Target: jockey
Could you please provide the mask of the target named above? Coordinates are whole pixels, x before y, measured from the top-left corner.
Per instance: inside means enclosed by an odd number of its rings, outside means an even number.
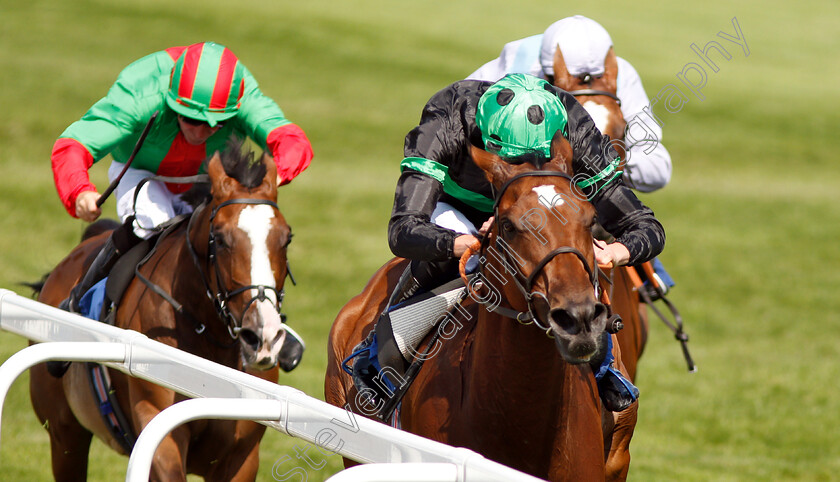
[[[135,193],[140,180],[154,175],[182,177],[197,174],[204,160],[214,152],[223,150],[229,137],[250,138],[272,155],[277,166],[278,185],[286,184],[308,167],[313,156],[309,141],[301,128],[287,120],[276,103],[261,92],[254,77],[230,50],[213,42],[203,42],[184,47],[173,47],[144,57],[125,67],[107,94],[64,131],[54,145],[51,157],[55,183],[60,199],[71,216],[92,222],[102,214],[96,203],[100,196],[86,171],[95,163],[111,153],[113,160],[108,173],[113,182],[121,173],[144,128],[154,113],[159,112],[144,142],[116,188],[117,212],[124,224],[113,232],[87,272],[60,307],[75,312],[79,311],[78,300],[97,282],[105,277],[118,258],[141,240],[154,235],[156,226],[178,215],[190,212],[192,208],[179,196],[190,187],[183,184],[169,184],[155,180],[147,182]]]
[[[458,277],[457,261],[465,251],[489,225],[494,197],[491,185],[469,154],[470,145],[496,153],[511,163],[548,161],[548,144],[558,128],[541,133],[532,125],[516,121],[528,118],[530,112],[517,112],[529,106],[516,104],[513,109],[500,109],[496,97],[502,90],[515,95],[531,95],[540,99],[538,107],[553,117],[553,125],[562,128],[574,151],[573,170],[594,179],[604,179],[592,186],[589,194],[602,224],[617,240],[610,244],[597,242],[596,256],[599,263],[619,265],[640,263],[655,257],[664,248],[665,232],[649,208],[645,207],[617,176],[603,175],[613,171],[618,154],[609,146],[609,139],[598,131],[591,118],[571,94],[529,75],[511,74],[496,82],[464,80],[453,83],[433,96],[424,107],[419,125],[408,133],[388,231],[390,247],[395,255],[410,259],[410,276],[403,276],[391,298],[393,306],[421,291]],[[379,339],[379,362],[396,359],[397,371],[404,371],[406,361],[383,330],[391,329],[387,313],[380,318],[374,331]],[[634,393],[621,393],[621,404],[605,404],[609,410],[620,411],[635,400],[638,391],[628,382]],[[370,361],[361,355],[353,365],[354,378],[369,372]],[[602,394],[611,388],[599,382]],[[367,344],[376,341],[369,335]]]
[[[551,84],[554,80],[554,58],[556,49],[560,49],[569,72],[572,76],[601,76],[605,71],[605,57],[613,45],[610,35],[599,23],[580,14],[559,20],[548,27],[544,33],[506,43],[499,57],[485,64],[466,78],[470,79],[495,81],[509,73],[525,73],[546,79]],[[670,155],[662,143],[662,129],[658,120],[652,113],[649,99],[643,87],[639,74],[628,61],[616,56],[618,70],[616,95],[619,99],[621,111],[628,126],[625,138],[627,144],[627,162],[624,168],[623,178],[627,185],[640,192],[652,192],[665,186],[670,181],[672,168]],[[660,288],[666,291],[675,284],[657,258],[653,263]],[[648,285],[648,292],[652,299],[659,298],[659,293]]]

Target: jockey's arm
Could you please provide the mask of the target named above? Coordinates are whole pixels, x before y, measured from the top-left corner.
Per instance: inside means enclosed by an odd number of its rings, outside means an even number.
[[[91,183],[88,172],[94,161],[93,157],[82,144],[72,138],[60,138],[55,143],[51,157],[51,161],[55,184],[61,201],[70,215],[88,221],[94,221],[102,212],[94,204],[99,196],[95,185]]]
[[[611,243],[601,255],[617,265],[624,264],[637,264],[651,259],[659,254],[664,247],[665,239],[664,229],[654,216],[652,211],[641,202],[619,177],[608,182],[609,177],[589,187],[585,193],[589,195],[598,215],[598,222],[611,234],[616,237],[616,243]],[[573,168],[575,173],[595,177],[607,167],[610,161],[618,155],[610,145],[609,138],[602,135],[584,109],[576,102],[566,101],[569,123],[568,129],[574,155]],[[564,98],[570,94],[563,92],[560,98]]]
[[[313,155],[312,147],[304,131],[295,124],[286,124],[275,129],[267,136],[267,146],[277,166],[277,182],[278,186],[288,183],[309,166]]]
[[[444,260],[456,256],[456,238],[463,237],[460,233],[442,227],[431,222],[431,215],[443,191],[442,184],[431,177],[411,169],[406,169],[399,178],[396,189],[392,213],[388,228],[389,247],[396,256],[420,260]],[[457,248],[463,250],[465,239],[461,239]]]
[[[662,127],[653,115],[648,97],[644,89],[640,76],[630,63],[618,57],[617,95],[621,100],[621,110],[628,127],[625,138],[626,147],[630,147],[623,177],[629,186],[641,192],[651,192],[666,186],[670,180],[672,168],[670,155],[662,143]]]

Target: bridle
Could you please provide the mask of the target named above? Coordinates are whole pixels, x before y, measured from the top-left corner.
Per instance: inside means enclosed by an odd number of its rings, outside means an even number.
[[[511,276],[517,289],[526,301],[528,310],[521,311],[496,305],[488,309],[527,325],[532,323],[552,337],[550,324],[540,322],[534,311],[534,298],[540,297],[547,301],[546,293],[532,291],[533,284],[536,278],[550,261],[562,254],[572,254],[580,260],[596,293],[596,298],[600,297],[601,292],[598,277],[598,269],[593,256],[592,265],[578,249],[570,246],[562,246],[551,251],[540,260],[530,274],[523,280],[519,280],[518,271]],[[555,171],[532,171],[515,175],[504,183],[496,195],[493,207],[494,222],[496,226],[496,249],[505,264],[509,266],[515,266],[515,262],[506,248],[500,245],[500,239],[501,227],[499,217],[499,205],[505,192],[514,182],[527,177],[561,177],[573,183],[572,177],[564,173]],[[478,254],[483,255],[486,249],[489,236],[485,236],[478,247]],[[469,248],[464,256],[461,264],[464,265],[473,251]]]
[[[232,298],[248,290],[257,290],[257,295],[251,298],[246,304],[242,314],[244,316],[251,304],[257,301],[264,301],[268,298],[266,291],[273,291],[276,296],[276,303],[275,308],[281,316],[282,301],[285,293],[283,289],[265,285],[248,285],[229,291],[226,286],[219,266],[217,254],[217,234],[214,229],[213,221],[221,208],[232,205],[244,204],[255,205],[267,205],[279,210],[275,202],[268,200],[240,198],[228,200],[221,203],[213,208],[209,217],[209,222],[208,244],[206,262],[211,265],[215,276],[217,290],[213,294],[207,275],[189,236],[192,231],[193,221],[199,217],[199,212],[206,208],[206,204],[202,204],[190,218],[185,234],[188,248],[196,267],[199,271],[208,297],[213,303],[219,318],[224,321],[230,335],[233,339],[237,339],[242,328],[242,319],[237,320],[231,312],[228,303]],[[203,324],[196,328],[197,333],[204,332]]]
[[[621,106],[621,100],[614,93],[606,91],[594,89],[583,89],[579,90],[571,91],[568,93],[576,97],[579,96],[606,96],[611,98],[617,102],[618,106]]]
[[[621,101],[616,94],[608,91],[593,89],[581,89],[568,92],[574,96],[606,96],[616,101],[619,107],[621,106]],[[593,79],[593,75],[586,73],[579,76],[580,81],[586,84],[590,84]]]

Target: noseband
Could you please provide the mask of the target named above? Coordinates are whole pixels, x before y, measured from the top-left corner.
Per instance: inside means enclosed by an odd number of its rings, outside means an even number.
[[[546,300],[548,296],[544,293],[532,291],[534,281],[548,263],[560,254],[573,254],[580,260],[595,290],[595,297],[599,297],[600,288],[597,269],[592,268],[584,255],[574,247],[568,246],[563,246],[555,249],[542,258],[531,273],[521,282],[515,273],[512,278],[518,290],[526,301],[528,308],[527,313],[497,306],[492,310],[504,316],[512,318],[524,324],[529,324],[533,323],[551,337],[551,327],[549,323],[543,325],[535,314],[534,305],[534,298],[538,296]],[[499,234],[501,230],[499,218],[499,205],[506,190],[517,180],[528,177],[560,177],[572,182],[572,178],[564,173],[553,171],[533,171],[516,175],[507,181],[500,189],[496,196],[493,208],[494,220],[496,227],[497,238],[496,243],[497,251],[503,256],[503,261],[510,266],[515,266],[507,250],[499,246]],[[484,252],[486,236],[481,244],[480,252]],[[598,268],[593,258],[592,265]]]
[[[212,291],[207,275],[189,238],[191,232],[194,219],[198,218],[197,212],[191,217],[186,231],[187,243],[195,265],[201,274],[208,298],[212,300],[218,316],[224,321],[230,335],[233,339],[237,339],[242,328],[242,320],[237,320],[230,311],[228,301],[234,297],[248,290],[257,289],[257,295],[253,297],[246,303],[245,308],[242,312],[243,317],[252,303],[268,299],[266,292],[271,290],[275,293],[277,301],[275,308],[280,315],[284,316],[280,312],[285,291],[272,286],[262,285],[248,285],[240,287],[232,291],[228,291],[221,274],[216,252],[217,246],[216,241],[217,235],[213,226],[213,221],[220,209],[226,206],[239,204],[260,205],[267,205],[279,210],[275,201],[243,198],[225,201],[214,207],[209,218],[209,228],[207,256],[207,262],[213,266],[217,289],[214,295]],[[203,332],[205,328],[203,324],[195,330],[199,333]],[[203,210],[206,205],[202,204],[198,210]]]

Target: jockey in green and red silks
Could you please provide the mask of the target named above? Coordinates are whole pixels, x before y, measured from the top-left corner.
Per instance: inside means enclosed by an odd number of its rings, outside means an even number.
[[[198,173],[201,163],[215,151],[222,151],[230,135],[240,138],[249,137],[274,157],[278,170],[278,185],[286,184],[308,167],[313,155],[310,144],[303,130],[288,120],[275,102],[261,92],[254,77],[229,49],[209,41],[184,47],[174,47],[143,57],[125,68],[107,94],[61,134],[53,149],[52,164],[56,186],[62,203],[72,216],[92,221],[102,213],[95,204],[99,195],[86,170],[110,153],[114,159],[108,175],[113,180],[121,171],[145,126],[155,111],[159,114],[136,157],[117,188],[117,211],[122,221],[135,214],[134,231],[138,237],[149,237],[151,228],[187,209],[177,196],[190,186],[152,182],[143,187],[135,209],[133,205],[134,189],[142,178],[155,174],[165,176],[186,176]]]
[[[311,145],[302,129],[288,120],[275,102],[261,92],[254,77],[229,49],[209,41],[184,47],[175,47],[143,57],[125,68],[107,94],[61,134],[52,151],[52,165],[56,187],[61,201],[72,216],[91,222],[102,214],[96,202],[102,197],[90,180],[87,169],[110,153],[113,158],[108,174],[112,182],[121,174],[146,126],[157,112],[146,138],[116,187],[117,213],[124,223],[112,232],[88,270],[59,307],[78,314],[83,295],[107,276],[118,259],[141,239],[151,237],[159,224],[193,210],[180,196],[190,186],[153,180],[139,186],[142,180],[155,175],[178,177],[196,175],[207,156],[224,149],[229,138],[251,138],[272,156],[277,166],[277,184],[286,184],[308,167],[313,156]],[[290,335],[286,344],[298,343],[302,352],[303,342]],[[50,371],[60,377],[60,368]]]

